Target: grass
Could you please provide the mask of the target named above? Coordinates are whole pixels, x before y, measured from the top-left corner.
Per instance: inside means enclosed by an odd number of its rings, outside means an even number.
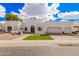
[[[53,40],[53,38],[51,36],[47,35],[31,35],[26,37],[22,40]]]

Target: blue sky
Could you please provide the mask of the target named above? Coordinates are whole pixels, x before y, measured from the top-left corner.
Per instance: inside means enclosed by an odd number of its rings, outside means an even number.
[[[58,11],[59,10],[62,12],[66,12],[75,11],[79,11],[79,3],[60,3],[60,7],[58,7]],[[24,3],[0,3],[0,5],[4,6],[6,9],[7,10],[6,13],[10,13],[12,11],[19,13],[18,9],[22,9],[22,8],[24,5]],[[54,3],[48,3],[48,6],[50,6]]]
[[[60,13],[70,12],[79,11],[79,3],[60,3],[60,5],[57,9],[61,12]],[[17,9],[22,9],[24,5],[24,3],[0,3],[0,6],[1,4],[4,8],[5,6],[6,12],[7,13],[11,13],[12,11],[18,13],[19,13],[19,10]],[[58,14],[55,15],[53,16],[59,18],[55,20],[59,21],[61,19],[56,15]],[[50,6],[54,3],[48,3],[48,6]],[[78,21],[78,19],[76,20],[71,19],[70,21]],[[2,18],[0,18],[0,21],[5,20]]]
[[[79,3],[60,3],[60,7],[58,9],[62,12],[66,12],[75,11],[79,11]]]
[[[17,9],[22,9],[22,8],[24,5],[24,3],[0,3],[0,5],[4,6],[6,9],[6,13],[11,13],[11,11],[13,11],[17,13],[19,13],[19,10]]]

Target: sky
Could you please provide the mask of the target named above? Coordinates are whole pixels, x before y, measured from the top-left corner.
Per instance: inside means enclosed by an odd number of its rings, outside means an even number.
[[[76,22],[74,21],[79,21],[79,3],[57,3],[59,4],[52,3],[48,3],[48,5],[46,6],[50,7],[52,8],[50,8],[52,12],[51,12],[52,16],[48,18],[51,20],[54,19],[56,19],[53,21],[63,21],[68,22],[66,21],[74,22],[72,21]],[[22,10],[25,5],[24,3],[0,3],[0,22],[5,20],[4,15],[5,17],[5,14],[14,12],[20,14],[22,13],[18,10],[21,10],[22,12]],[[40,8],[40,6],[38,6],[36,7]],[[26,10],[29,10],[29,9],[26,8]],[[34,4],[33,8],[35,6]],[[42,12],[41,10],[40,12]],[[51,19],[49,18],[53,18]],[[51,7],[52,6],[54,7]],[[54,11],[52,11],[52,10],[53,10]],[[28,11],[26,11],[26,12],[27,12]],[[43,12],[44,12],[44,11],[43,10]],[[36,13],[37,13],[37,12],[36,11]],[[54,14],[54,12],[55,12],[55,13]]]

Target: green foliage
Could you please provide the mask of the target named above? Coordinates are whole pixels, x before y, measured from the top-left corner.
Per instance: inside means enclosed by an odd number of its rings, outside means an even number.
[[[53,40],[53,38],[51,36],[47,35],[31,35],[26,37],[22,40]]]
[[[18,21],[20,19],[16,16],[18,15],[9,14],[6,14],[5,17],[7,20],[12,21]]]

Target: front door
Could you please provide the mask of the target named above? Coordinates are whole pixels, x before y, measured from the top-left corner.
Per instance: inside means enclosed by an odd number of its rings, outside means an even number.
[[[10,26],[8,26],[7,30],[8,32],[12,31],[12,27]]]
[[[32,24],[31,28],[31,32],[34,33],[35,32],[35,28]]]

